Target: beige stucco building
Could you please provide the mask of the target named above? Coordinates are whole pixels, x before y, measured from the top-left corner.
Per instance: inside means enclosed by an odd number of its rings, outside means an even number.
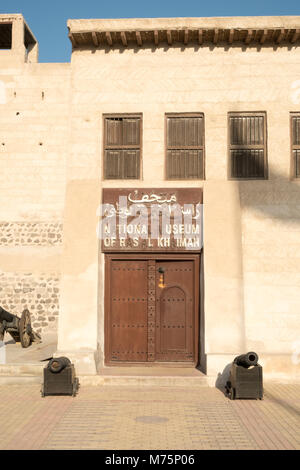
[[[0,305],[17,314],[27,305],[32,314],[34,329],[43,332],[58,331],[58,354],[72,357],[80,375],[96,374],[104,367],[138,364],[142,367],[179,364],[183,367],[198,365],[209,377],[216,377],[236,355],[252,350],[258,353],[266,377],[299,381],[300,342],[300,17],[189,18],[102,20],[68,20],[72,54],[70,63],[38,63],[38,43],[21,15],[0,15],[0,179]],[[121,246],[117,249],[104,248],[95,231],[99,222],[99,206],[112,189],[137,192],[140,202],[144,193],[184,198],[186,188],[203,198],[203,248],[172,250],[165,246],[150,250]],[[151,302],[151,269],[170,262],[193,262],[193,283],[190,317],[192,336],[179,339],[175,346],[168,342],[174,326],[160,303],[160,292],[153,283],[153,311],[149,306]],[[107,268],[121,261],[133,271],[146,269],[145,307],[134,307],[129,303],[115,307],[113,303],[123,281]],[[114,307],[130,316],[131,311],[144,315],[140,333],[132,333],[123,345],[123,356],[113,356],[122,331],[115,332]],[[191,358],[159,355],[157,350],[165,343],[172,351],[184,349],[189,341]],[[124,137],[126,121],[137,127],[127,142],[118,139],[118,128]],[[170,334],[157,346],[158,330],[170,327]],[[141,351],[134,348],[136,337],[143,344]],[[186,295],[177,278],[173,283]],[[161,323],[155,318],[159,309]],[[134,289],[129,280],[126,289]],[[132,354],[124,351],[133,346]]]

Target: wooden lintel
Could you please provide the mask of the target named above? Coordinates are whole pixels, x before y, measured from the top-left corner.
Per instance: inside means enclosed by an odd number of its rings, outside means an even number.
[[[189,33],[188,29],[185,29],[184,32],[184,44],[187,45],[188,43],[188,33]]]
[[[296,29],[291,39],[291,43],[295,43],[297,40],[300,34],[300,29]]]
[[[234,29],[230,29],[229,33],[228,42],[230,44],[234,43],[233,42],[234,36]]]
[[[100,44],[99,43],[98,39],[97,34],[96,32],[92,32],[92,38],[93,42],[96,47]]]
[[[260,39],[260,44],[263,44],[265,41],[267,37],[268,31],[267,29],[264,29],[262,35]]]
[[[247,35],[245,39],[245,44],[249,44],[251,41],[253,37],[253,31],[254,30],[250,29],[247,31]]]
[[[172,32],[169,30],[167,30],[167,41],[169,45],[172,45]]]
[[[219,30],[216,28],[215,27],[214,32],[213,43],[216,44],[217,44],[219,35]]]
[[[136,31],[136,38],[138,46],[140,47],[142,46],[142,42],[141,33],[140,31]]]
[[[251,41],[256,43],[263,44],[270,38],[273,43],[278,44],[287,40],[293,44],[300,39],[300,28],[296,29],[277,28],[270,29],[243,29],[245,37],[244,43],[248,45]],[[88,45],[92,43],[95,47],[99,47],[101,43],[99,32],[88,30],[90,31],[77,31],[69,32],[68,36],[74,48],[82,44]],[[180,34],[184,44],[187,45],[193,38],[201,45],[205,40],[209,39],[205,35],[206,30],[202,28],[195,31],[187,28],[180,30]],[[116,33],[121,40],[124,47],[128,47],[128,43],[129,39],[128,34],[124,31],[112,32],[106,31],[105,34],[106,41],[109,46],[112,46],[116,38]],[[208,29],[211,40],[215,46],[220,40],[222,30],[218,28]],[[235,28],[229,28],[224,31],[228,44],[234,43]],[[164,29],[164,34],[170,47],[174,41],[174,31]],[[159,46],[159,30],[153,30],[150,32],[155,46]],[[140,48],[143,44],[142,31],[135,31],[136,42]]]
[[[276,42],[278,45],[281,42],[285,34],[285,30],[284,29],[280,29],[280,31],[277,37]]]
[[[126,34],[125,32],[121,32],[121,38],[123,46],[126,47],[128,44]]]
[[[105,34],[107,42],[110,46],[111,46],[113,42],[112,40],[112,36],[110,32],[106,32]]]
[[[200,46],[203,42],[203,30],[201,29],[199,29],[198,34],[198,40]]]
[[[76,47],[77,45],[76,41],[72,33],[69,33],[68,35],[73,47]]]

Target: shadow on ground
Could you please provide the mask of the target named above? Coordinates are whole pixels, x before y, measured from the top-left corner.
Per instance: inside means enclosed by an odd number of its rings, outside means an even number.
[[[229,379],[230,372],[232,364],[233,363],[230,363],[226,365],[222,373],[218,373],[217,379],[216,380],[215,387],[221,391],[225,396],[227,396],[225,387],[227,382]]]
[[[5,361],[8,364],[32,363],[36,363],[52,357],[57,349],[57,334],[48,334],[42,336],[42,342],[40,343],[33,342],[28,348],[23,348],[19,342],[16,343],[10,336],[9,333],[6,333],[4,338],[5,356],[6,356]]]

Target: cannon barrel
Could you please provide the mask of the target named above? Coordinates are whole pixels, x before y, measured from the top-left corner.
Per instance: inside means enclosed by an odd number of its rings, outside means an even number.
[[[0,322],[5,321],[9,323],[13,322],[13,321],[16,316],[10,313],[4,309],[0,306]]]
[[[60,357],[56,358],[52,358],[49,362],[47,367],[54,373],[57,373],[61,371],[68,366],[72,365],[71,364],[71,361],[66,357]]]
[[[237,356],[234,360],[234,363],[245,368],[249,368],[251,366],[256,366],[258,362],[258,355],[254,352],[248,352],[248,353],[241,355]]]

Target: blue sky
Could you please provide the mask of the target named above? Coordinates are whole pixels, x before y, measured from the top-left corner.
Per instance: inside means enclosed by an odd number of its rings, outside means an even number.
[[[38,41],[40,53],[39,62],[68,62],[70,58],[71,48],[67,34],[66,20],[70,18],[122,18],[145,17],[195,17],[228,16],[257,16],[300,15],[300,0],[253,0],[249,1],[241,0],[216,0],[210,1],[196,0],[74,0],[1,0],[0,7],[0,13],[22,13]]]

